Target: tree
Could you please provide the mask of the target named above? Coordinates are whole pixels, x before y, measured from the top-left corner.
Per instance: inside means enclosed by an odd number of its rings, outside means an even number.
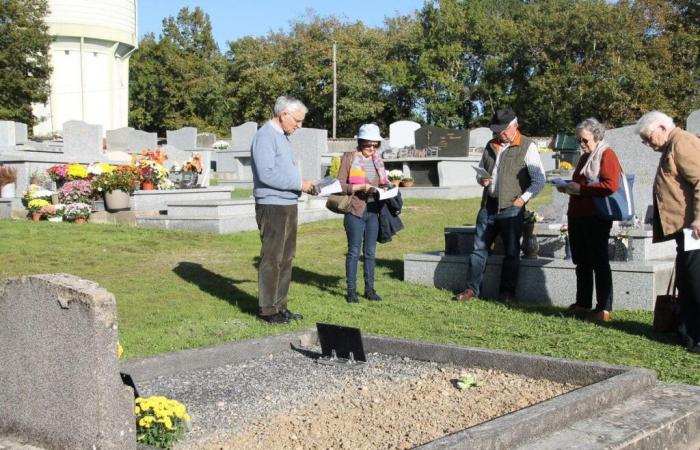
[[[44,19],[48,12],[47,0],[1,0],[0,5],[0,119],[23,122],[31,126],[37,122],[32,112],[32,103],[43,103],[47,101],[50,88],[49,81],[51,70],[49,63],[49,48],[51,41]]]

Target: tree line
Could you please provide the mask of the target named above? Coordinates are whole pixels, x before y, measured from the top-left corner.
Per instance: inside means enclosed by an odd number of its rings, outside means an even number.
[[[221,51],[214,40],[210,18],[201,8],[182,8],[176,17],[165,17],[160,35],[146,34],[130,62],[130,125],[145,130],[161,132],[186,125],[227,135],[230,126],[253,120],[260,123],[270,117],[273,99],[282,93],[299,97],[310,108],[304,126],[331,130],[333,93],[332,44],[337,43],[338,136],[353,136],[361,123],[374,121],[384,129],[395,120],[408,119],[449,128],[472,128],[486,124],[496,108],[511,107],[518,112],[524,132],[544,135],[572,129],[579,120],[592,115],[611,127],[635,121],[643,112],[659,108],[682,122],[691,111],[700,107],[700,4],[695,0],[533,0],[428,0],[416,14],[386,18],[381,28],[313,14],[291,23],[288,31],[233,40]],[[0,44],[4,44],[6,4],[45,3],[45,0],[8,0],[0,3]],[[0,100],[5,99],[18,78],[0,77]],[[40,52],[27,59],[41,60]]]

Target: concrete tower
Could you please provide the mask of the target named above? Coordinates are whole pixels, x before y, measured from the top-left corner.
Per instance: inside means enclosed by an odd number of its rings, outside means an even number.
[[[50,50],[51,65],[53,69],[50,82],[51,89],[48,104],[34,104],[34,113],[40,122],[34,127],[34,135],[45,136],[62,129],[63,123],[70,120],[82,120],[89,123],[103,125],[103,131],[127,126],[128,119],[129,57],[137,49],[137,0],[49,0],[50,11],[46,19],[53,40]]]

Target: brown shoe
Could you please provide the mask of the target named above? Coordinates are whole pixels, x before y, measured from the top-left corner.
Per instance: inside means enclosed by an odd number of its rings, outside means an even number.
[[[607,322],[611,320],[611,316],[610,312],[606,310],[602,310],[598,311],[596,310],[592,310],[587,316],[587,320],[595,322]]]
[[[454,299],[461,301],[470,301],[476,297],[476,295],[473,290],[469,289],[467,289],[462,292],[456,295]]]

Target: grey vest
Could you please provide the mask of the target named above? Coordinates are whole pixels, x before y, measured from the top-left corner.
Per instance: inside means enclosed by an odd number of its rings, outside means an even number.
[[[498,210],[511,206],[513,201],[524,193],[531,184],[531,179],[525,161],[525,156],[529,147],[534,141],[522,135],[520,145],[512,145],[507,148],[506,152],[501,159],[498,170]],[[492,145],[491,140],[484,149],[483,160],[484,169],[492,174],[495,166],[497,154]],[[488,196],[488,187],[484,189],[481,205],[483,208]]]

